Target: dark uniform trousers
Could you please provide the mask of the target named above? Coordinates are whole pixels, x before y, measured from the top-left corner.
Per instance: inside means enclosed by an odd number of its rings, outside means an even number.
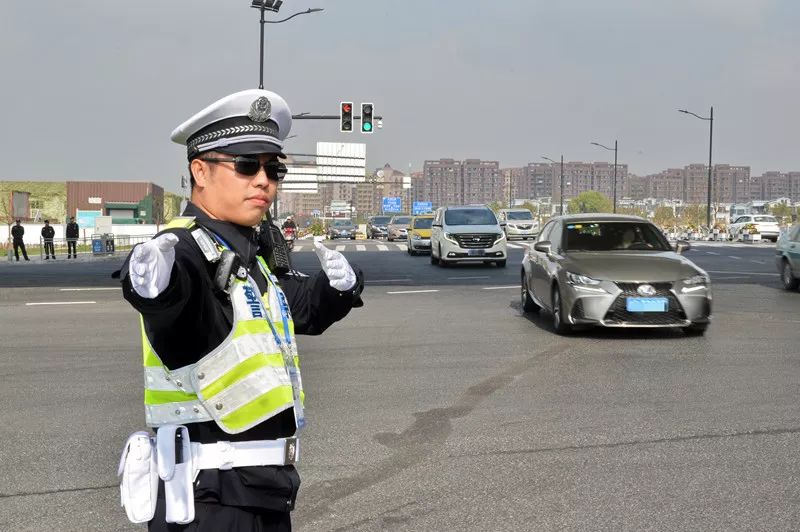
[[[291,532],[291,514],[287,512],[279,512],[271,511],[260,508],[252,508],[222,505],[217,503],[195,501],[195,517],[194,522],[184,525],[165,522],[165,500],[163,494],[163,482],[160,482],[158,499],[154,518],[147,527],[150,532],[199,532],[246,531],[251,532]]]
[[[13,244],[15,256],[17,261],[19,260],[19,250],[21,249],[23,256],[25,260],[29,260],[25,246],[24,242],[22,240],[18,240],[14,239]]]
[[[54,247],[53,240],[51,239],[45,239],[44,242],[44,250],[46,257],[52,255],[54,259],[55,257]]]
[[[68,251],[68,256],[71,255],[76,256],[76,240],[74,239],[67,239]]]

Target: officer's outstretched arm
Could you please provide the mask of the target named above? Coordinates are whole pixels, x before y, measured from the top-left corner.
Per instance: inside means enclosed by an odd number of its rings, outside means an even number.
[[[175,234],[165,233],[143,244],[136,246],[129,261],[129,274],[132,287],[137,294],[144,298],[153,299],[163,292],[169,284],[172,270],[175,260],[175,247],[179,239]]]

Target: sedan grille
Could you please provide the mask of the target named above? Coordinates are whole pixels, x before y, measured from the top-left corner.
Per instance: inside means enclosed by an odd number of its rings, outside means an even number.
[[[626,323],[644,325],[682,325],[686,320],[686,316],[678,300],[671,291],[672,283],[648,283],[656,289],[656,293],[652,297],[665,297],[668,301],[668,310],[664,312],[631,312],[627,310],[626,301],[627,297],[642,297],[636,290],[642,283],[616,283],[622,292],[611,306],[605,316],[604,321],[611,324],[622,324]]]
[[[460,247],[472,249],[483,248],[490,248],[496,239],[500,236],[496,234],[455,234],[454,236]]]

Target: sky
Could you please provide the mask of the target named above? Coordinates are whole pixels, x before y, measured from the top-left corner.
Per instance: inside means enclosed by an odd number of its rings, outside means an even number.
[[[444,158],[498,160],[503,168],[564,156],[566,161],[613,161],[613,154],[589,143],[619,144],[619,160],[638,176],[708,160],[709,123],[676,111],[685,108],[705,117],[714,106],[713,161],[751,167],[751,173],[800,170],[800,30],[800,3],[795,0],[334,0],[286,0],[274,21],[308,8],[322,7],[325,11],[266,26],[265,87],[285,97],[293,113],[338,114],[339,101],[373,102],[385,126],[371,135],[339,133],[337,121],[294,120],[288,151],[311,154],[318,141],[367,143],[367,167],[421,170],[424,160]],[[142,0],[127,3],[96,0],[47,1],[7,0],[0,5],[1,180],[95,180],[152,181],[175,193],[186,170],[185,149],[169,140],[171,130],[202,108],[229,93],[258,86],[259,13],[243,0]]]

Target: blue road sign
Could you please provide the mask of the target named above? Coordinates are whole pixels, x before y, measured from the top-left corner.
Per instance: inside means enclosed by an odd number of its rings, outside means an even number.
[[[421,214],[430,213],[432,210],[432,202],[424,202],[415,201],[413,204],[412,214],[416,215]]]
[[[400,213],[402,206],[402,202],[401,198],[397,197],[384,197],[382,205],[383,205],[383,209],[382,209],[384,213],[391,212],[396,213]]]

